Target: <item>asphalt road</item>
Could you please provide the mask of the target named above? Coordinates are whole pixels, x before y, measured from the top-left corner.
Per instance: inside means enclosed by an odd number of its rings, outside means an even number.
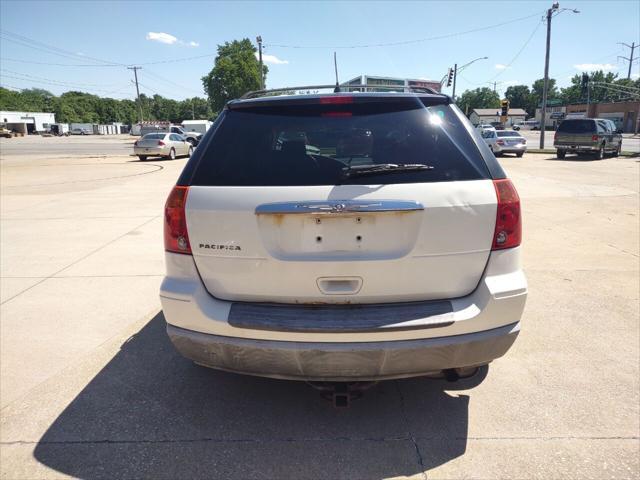
[[[138,162],[128,155],[103,157],[101,152],[122,147],[120,139],[105,140],[100,151],[86,156],[43,154],[25,140],[20,154],[10,153],[3,138],[0,142],[0,477],[8,479],[59,478],[346,478],[636,478],[640,475],[639,370],[639,164],[637,159],[621,158],[598,161],[560,161],[547,154],[499,158],[521,193],[524,219],[524,264],[530,291],[519,338],[511,351],[477,377],[457,383],[423,379],[382,382],[346,410],[336,410],[304,383],[238,376],[198,367],[177,355],[166,336],[157,293],[163,274],[162,205],[186,160]],[[96,140],[72,140],[83,151]]]
[[[1,139],[2,155],[9,157],[31,157],[35,155],[66,156],[125,155],[132,153],[133,142],[139,138],[128,135],[103,136],[97,135],[58,137],[43,137],[36,135],[24,137],[17,137],[9,139]]]
[[[623,139],[622,150],[626,152],[640,152],[640,135],[623,134]],[[521,130],[520,132],[527,140],[527,144],[528,148],[539,148],[540,135],[540,131],[526,130]],[[545,148],[553,148],[554,131],[545,131]]]

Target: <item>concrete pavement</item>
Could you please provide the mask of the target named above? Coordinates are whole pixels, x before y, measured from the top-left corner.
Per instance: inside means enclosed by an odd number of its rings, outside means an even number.
[[[240,376],[199,368],[176,354],[166,336],[157,294],[163,271],[161,220],[163,202],[186,160],[137,162],[125,155],[104,158],[6,153],[4,138],[0,142],[0,275],[0,477],[10,479],[57,478],[433,478],[637,478],[640,473],[639,372],[639,164],[636,159],[608,159],[601,161],[559,161],[546,154],[499,158],[518,188],[523,202],[525,268],[531,288],[521,334],[512,350],[477,377],[454,384],[422,379],[383,382],[345,411],[335,410],[306,384]]]

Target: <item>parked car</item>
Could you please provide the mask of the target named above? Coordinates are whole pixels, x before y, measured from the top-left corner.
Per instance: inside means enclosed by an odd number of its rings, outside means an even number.
[[[608,152],[614,156],[618,156],[621,150],[622,142],[622,131],[616,127],[613,121],[606,119],[577,118],[575,119],[566,119],[560,124],[554,136],[554,146],[557,151],[557,157],[561,159],[565,157],[567,153],[575,153],[579,154],[583,153],[594,154],[598,159],[602,159]]]
[[[186,131],[180,126],[176,125],[172,125],[168,122],[159,122],[155,123],[148,123],[141,126],[140,135],[144,136],[150,133],[174,133],[183,136],[192,146],[196,147],[203,136],[202,133],[195,131]]]
[[[485,142],[494,154],[494,155],[499,156],[505,153],[515,153],[517,157],[522,157],[527,150],[526,143],[526,139],[522,137],[522,135],[516,131],[510,130],[501,130],[497,131],[493,130],[486,130],[482,132],[482,136]]]
[[[166,274],[159,292],[169,337],[180,353],[200,365],[243,374],[308,381],[365,381],[445,373],[450,378],[467,374],[505,354],[518,336],[528,286],[520,262],[521,223],[519,195],[495,158],[459,108],[444,94],[375,93],[266,96],[229,101],[184,169],[166,202],[164,220]]]
[[[189,157],[192,155],[194,148],[185,138],[177,134],[171,133],[151,133],[146,135],[134,143],[134,153],[143,161],[152,156],[157,156],[175,160],[176,156],[185,155]]]
[[[83,128],[75,128],[69,131],[69,133],[72,135],[88,135],[92,133],[87,129]]]
[[[539,130],[540,128],[540,122],[536,120],[528,120],[521,122],[516,126],[519,128],[515,129],[516,125],[513,126],[514,130]]]
[[[476,130],[480,131],[480,132],[484,130],[495,130],[495,128],[493,125],[489,124],[479,124],[475,127],[476,129]]]

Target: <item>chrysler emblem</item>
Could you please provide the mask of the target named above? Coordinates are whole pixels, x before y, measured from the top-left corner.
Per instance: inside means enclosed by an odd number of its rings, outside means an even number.
[[[346,208],[346,205],[343,203],[336,203],[338,204],[333,204],[331,207],[331,211],[337,213],[343,212]]]

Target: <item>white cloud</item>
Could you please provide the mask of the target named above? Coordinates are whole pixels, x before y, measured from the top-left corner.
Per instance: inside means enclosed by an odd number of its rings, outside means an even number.
[[[594,63],[586,63],[582,64],[575,64],[573,67],[580,71],[597,71],[601,70],[606,71],[617,70],[618,68],[617,66],[609,63],[604,64]]]
[[[148,32],[145,39],[152,41],[156,41],[160,43],[171,45],[177,44],[185,46],[194,47],[198,47],[200,43],[193,41],[186,42],[179,39],[173,35],[163,32]]]
[[[280,59],[276,56],[275,55],[263,54],[262,58],[264,63],[269,64],[279,65],[284,64],[288,64],[289,62],[288,60],[284,60]],[[258,57],[258,53],[256,51],[255,55],[257,59]]]
[[[503,70],[511,67],[508,66],[503,64],[495,64],[495,68],[499,70]]]
[[[146,40],[156,41],[162,43],[171,45],[176,43],[178,41],[177,37],[167,33],[161,32],[148,32],[146,36]]]
[[[633,78],[640,78],[640,74],[636,73],[632,73],[631,76]]]

